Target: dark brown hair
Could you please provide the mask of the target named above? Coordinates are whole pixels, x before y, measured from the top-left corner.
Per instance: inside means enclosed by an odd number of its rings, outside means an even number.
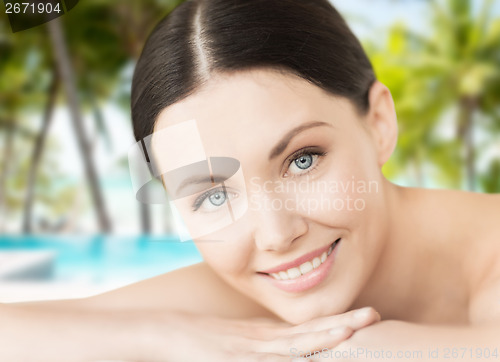
[[[362,114],[368,110],[368,91],[375,79],[371,64],[359,42],[350,30],[341,16],[327,0],[189,0],[180,5],[157,25],[148,39],[135,69],[132,85],[132,115],[135,137],[138,141],[152,133],[157,116],[163,109],[195,92],[212,74],[259,68],[276,68],[292,73],[335,95],[342,96],[352,101]]]

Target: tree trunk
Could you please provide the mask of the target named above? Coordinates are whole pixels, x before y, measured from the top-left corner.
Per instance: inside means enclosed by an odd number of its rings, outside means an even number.
[[[105,142],[105,146],[108,151],[111,151],[112,149],[111,139],[108,130],[105,125],[103,113],[100,108],[96,98],[95,93],[89,92],[88,96],[87,94],[88,101],[91,107],[95,123],[96,131],[96,136],[101,136]],[[99,137],[94,137],[94,144],[98,138]]]
[[[3,159],[2,166],[0,169],[0,232],[4,231],[7,209],[7,179],[9,175],[10,171],[10,165],[12,165],[13,151],[14,142],[13,141],[14,126],[13,121],[7,121],[5,131],[5,141],[3,153]]]
[[[82,117],[77,97],[76,83],[73,77],[73,72],[66,46],[61,25],[60,18],[56,18],[48,23],[53,48],[54,56],[57,62],[59,75],[66,91],[70,112],[80,151],[82,155],[86,177],[89,185],[101,232],[111,232],[111,224],[105,208],[104,200],[102,195],[96,170],[91,155],[91,150],[84,130]]]
[[[32,215],[34,196],[35,181],[36,181],[39,168],[46,140],[52,119],[56,98],[59,86],[59,77],[57,71],[53,71],[53,76],[52,83],[49,90],[49,95],[40,130],[35,140],[27,182],[27,190],[25,202],[23,221],[23,225],[22,227],[23,233],[32,233]]]
[[[467,97],[463,97],[460,101],[460,109],[459,136],[463,142],[465,153],[466,183],[468,191],[475,191],[476,187],[476,176],[475,153],[475,147],[473,135],[474,126],[473,121],[473,115],[478,103],[475,98]]]

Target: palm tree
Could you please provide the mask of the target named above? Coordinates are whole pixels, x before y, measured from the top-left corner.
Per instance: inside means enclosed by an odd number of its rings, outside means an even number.
[[[3,55],[0,64],[3,74],[7,74],[0,82],[0,100],[9,106],[10,113],[18,113],[29,108],[39,110],[45,102],[45,113],[39,133],[33,137],[34,142],[33,155],[29,167],[26,185],[26,195],[24,205],[25,212],[23,223],[23,229],[26,233],[31,231],[32,221],[32,208],[35,194],[34,190],[35,182],[39,182],[37,175],[42,155],[60,80],[60,69],[56,69],[50,49],[47,45],[45,27],[40,27],[35,30],[13,34],[7,33],[0,41]],[[101,231],[106,232],[110,230],[109,218],[104,208],[104,204],[93,163],[85,143],[85,137],[81,123],[81,115],[79,109],[72,108],[73,119],[77,137],[85,147],[82,154],[92,192],[95,202]],[[71,66],[64,48],[65,44],[61,32],[57,38],[57,54],[62,55],[62,61],[58,62],[58,66],[68,70],[71,78]],[[41,60],[37,69],[33,70],[35,77],[27,71],[26,64],[34,55]],[[65,84],[73,104],[78,105],[71,79],[66,78]],[[12,152],[13,137],[19,132],[11,132],[9,127],[3,127],[9,132],[6,145],[6,151]],[[45,82],[40,82],[38,78],[45,79],[48,72],[53,78],[52,86],[45,88]],[[13,163],[12,158],[8,157],[5,162]],[[0,22],[0,28],[6,24]],[[16,122],[14,129],[19,128]],[[49,203],[54,200],[44,200]],[[9,195],[6,191],[2,195]],[[38,102],[33,102],[34,97]],[[37,84],[36,88],[32,84]],[[48,97],[44,96],[48,93]]]
[[[374,55],[380,71],[379,78],[387,76],[388,82],[394,84],[396,104],[402,130],[401,135],[399,161],[404,162],[411,160],[422,170],[423,160],[431,159],[439,169],[437,174],[448,174],[450,180],[461,173],[460,165],[465,163],[466,186],[470,190],[475,190],[478,180],[476,165],[476,145],[474,134],[478,113],[488,115],[491,123],[499,120],[496,109],[500,101],[500,91],[497,86],[500,81],[500,19],[491,19],[493,0],[484,0],[480,12],[476,14],[471,0],[436,0],[430,2],[432,13],[430,35],[417,34],[407,30],[401,25],[394,27],[391,32],[392,42],[384,51],[389,51],[398,64],[393,70],[394,64],[382,65],[385,60],[376,58],[384,53],[377,50]],[[457,114],[454,124],[456,139],[446,141],[436,138],[435,128],[439,125],[442,117],[451,110],[455,110]],[[390,74],[394,69],[397,74]]]
[[[36,91],[43,82],[39,77],[33,76],[31,67],[26,65],[26,59],[32,56],[30,47],[21,46],[20,51],[14,51],[14,47],[21,39],[20,35],[7,32],[0,39],[0,74],[3,74],[0,78],[0,131],[3,135],[3,148],[0,157],[2,161],[0,167],[0,222],[5,224],[6,214],[10,203],[9,188],[13,175],[16,171],[16,164],[18,157],[16,150],[16,138],[19,136],[30,139],[34,138],[34,133],[21,122],[19,108],[34,109],[39,105],[41,98]],[[6,28],[6,24],[0,21],[0,34]],[[30,34],[26,39],[30,39],[34,36]],[[20,44],[27,45],[27,41]],[[1,230],[4,225],[0,225]]]
[[[91,1],[79,4],[78,12],[73,12],[65,18],[65,32],[68,38],[73,40],[68,44],[71,54],[79,54],[78,58],[73,58],[73,65],[77,84],[82,96],[83,107],[90,107],[95,117],[97,128],[105,138],[108,132],[99,110],[97,99],[105,99],[116,86],[120,86],[120,72],[126,65],[136,61],[140,54],[143,45],[149,33],[157,22],[183,0],[150,0],[138,2],[126,3],[114,0],[106,1]],[[148,205],[139,203],[141,228],[144,233],[148,233],[152,230],[151,213]],[[126,94],[121,97],[127,101],[119,103],[128,111],[130,107],[130,94]],[[93,19],[91,24],[87,22],[89,18]],[[83,28],[80,24],[87,24]]]
[[[94,164],[92,160],[91,151],[83,124],[83,121],[77,94],[77,89],[70,60],[66,46],[60,19],[56,18],[48,23],[54,54],[57,63],[58,71],[61,77],[61,81],[65,88],[73,125],[84,164],[85,173],[89,184],[95,209],[97,213],[99,225],[102,232],[109,232],[111,229],[111,223],[105,208],[105,204],[99,184],[99,180],[97,174]]]
[[[31,161],[27,181],[26,194],[23,218],[23,224],[22,228],[23,232],[28,234],[32,232],[32,214],[34,199],[34,190],[37,177],[49,129],[51,123],[60,81],[57,71],[54,68],[52,83],[50,87],[46,106],[42,121],[42,125],[40,130],[36,137],[32,153]]]
[[[35,29],[10,35],[9,38],[17,37],[11,42],[17,46],[3,49],[0,37],[0,52],[10,56],[15,55],[18,59],[9,63],[20,65],[20,73],[24,72],[23,65],[30,55],[20,50],[20,44],[44,59],[44,68],[39,70],[47,80],[47,73],[52,74],[52,79],[60,79],[51,86],[46,82],[37,88],[38,101],[33,108],[45,110],[39,134],[33,138],[34,143],[32,160],[26,180],[26,196],[24,206],[25,212],[23,226],[24,231],[31,231],[32,210],[35,196],[34,185],[40,183],[45,175],[37,175],[44,149],[46,135],[50,124],[50,113],[55,101],[58,82],[65,90],[65,94],[70,106],[71,118],[83,159],[85,171],[101,231],[110,231],[110,223],[91,154],[93,145],[88,141],[89,137],[84,134],[82,114],[91,111],[94,116],[98,135],[106,137],[112,125],[104,119],[100,111],[100,101],[107,99],[114,90],[120,80],[121,70],[138,57],[145,39],[156,22],[182,0],[151,0],[127,4],[114,0],[89,1],[79,4],[78,11],[72,11],[61,18]],[[9,102],[16,112],[25,108],[26,104],[33,103],[25,100],[28,93],[18,88],[7,93],[22,99],[22,103]],[[144,231],[148,231],[151,226],[148,205],[140,205]],[[12,72],[8,70],[4,74],[10,75],[0,80],[0,100],[5,97],[4,89],[9,90]],[[48,46],[45,31],[48,27],[53,47]],[[39,201],[45,202],[44,193],[36,196]],[[130,103],[126,102],[122,104],[128,108]],[[0,19],[0,30],[4,25]],[[5,120],[7,115],[0,115]]]
[[[4,135],[4,146],[2,158],[4,160],[0,166],[0,232],[3,230],[5,221],[6,206],[7,184],[7,179],[9,175],[13,151],[13,132],[12,121],[6,121],[5,124],[6,125]]]

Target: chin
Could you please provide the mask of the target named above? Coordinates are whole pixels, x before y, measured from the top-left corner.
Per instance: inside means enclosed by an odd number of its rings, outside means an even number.
[[[295,325],[301,324],[317,318],[328,316],[336,314],[334,310],[333,311],[330,305],[329,308],[310,303],[299,302],[295,305],[291,304],[294,302],[288,302],[288,308],[284,310],[278,306],[271,309],[273,313],[280,317],[284,321],[289,323]]]
[[[356,290],[351,288],[343,292],[331,293],[317,293],[313,295],[304,296],[302,300],[298,299],[285,301],[282,301],[280,305],[273,305],[271,310],[278,316],[285,321],[292,324],[299,324],[307,322],[314,319],[342,314],[350,310],[356,297]],[[287,308],[279,308],[282,305],[287,305]],[[343,288],[336,288],[337,291]],[[339,298],[340,294],[344,298]]]
[[[290,318],[285,319],[285,321],[289,323],[294,325],[298,325],[315,319],[321,317],[321,315],[311,314],[307,315],[295,315]]]

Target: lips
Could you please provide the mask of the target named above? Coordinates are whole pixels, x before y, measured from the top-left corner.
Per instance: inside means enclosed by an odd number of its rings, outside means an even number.
[[[277,288],[290,293],[296,293],[303,292],[320,284],[328,276],[334,262],[339,249],[340,237],[332,244],[307,254],[289,263],[283,264],[274,268],[265,271],[271,271],[271,273],[258,272],[257,275]],[[317,260],[320,255],[321,260]],[[327,255],[330,250],[332,251]]]
[[[293,268],[297,268],[301,265],[308,261],[312,262],[314,258],[319,257],[324,253],[322,252],[328,252],[331,246],[335,246],[340,240],[339,237],[335,242],[325,247],[316,250],[306,254],[290,262],[282,264],[270,269],[260,271],[259,273],[263,273],[268,274],[284,272],[288,270]]]

